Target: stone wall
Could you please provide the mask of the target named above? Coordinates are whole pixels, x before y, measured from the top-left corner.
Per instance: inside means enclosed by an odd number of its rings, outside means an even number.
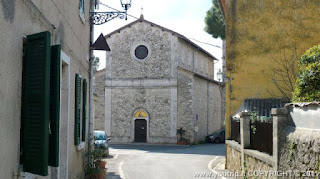
[[[234,172],[241,172],[241,153],[239,149],[238,150],[234,147],[230,146],[231,145],[226,144],[226,168],[231,171]]]
[[[195,141],[204,141],[205,137],[209,134],[209,120],[208,115],[209,109],[208,105],[210,98],[209,100],[208,91],[208,81],[197,77],[194,77],[194,121],[195,127],[199,128],[196,130],[195,135]]]
[[[237,174],[238,175],[246,176],[246,178],[270,178],[270,176],[268,176],[267,172],[271,172],[274,171],[274,167],[270,164],[267,162],[266,158],[262,158],[267,154],[263,154],[257,151],[246,149],[243,150],[244,154],[244,161],[241,160],[242,151],[241,147],[243,147],[235,141],[230,141],[228,140],[226,144],[226,168],[231,171]],[[265,172],[258,176],[256,176],[257,172],[260,172],[258,171]]]
[[[195,76],[193,72],[180,68],[179,67],[178,74],[178,128],[183,127],[186,131],[185,138],[189,139],[192,142],[196,142],[203,141],[207,135],[212,133],[222,128],[223,124],[221,120],[221,95],[219,89],[219,85],[213,82],[203,78],[199,76]]]
[[[105,69],[97,72],[95,72],[94,77],[95,75],[94,82],[94,87],[95,85],[94,92],[94,130],[105,130]]]
[[[179,60],[178,63],[179,66],[188,70],[199,74],[211,79],[214,79],[214,60],[210,57],[200,51],[183,40],[179,39],[178,51],[176,52]]]
[[[178,120],[177,129],[184,128],[182,129],[186,130],[185,135],[184,137],[192,141],[194,140],[193,135],[194,137],[194,125],[195,125],[193,120],[194,118],[193,113],[194,109],[193,106],[194,100],[193,96],[194,90],[194,84],[193,86],[194,80],[192,74],[179,68],[178,73]]]
[[[111,117],[111,134],[112,142],[134,142],[133,134],[134,134],[133,128],[134,124],[134,111],[140,108],[144,109],[148,113],[149,117],[149,121],[148,125],[149,131],[147,142],[154,143],[171,143],[173,139],[170,136],[170,89],[158,89],[136,88],[131,89],[125,88],[119,88],[115,89],[112,89]]]
[[[222,128],[223,124],[221,120],[221,95],[219,89],[219,85],[202,78],[194,76],[194,101],[195,99],[194,106],[194,122],[196,127],[198,127],[198,132],[195,133],[195,141],[204,141],[206,136]]]
[[[222,112],[222,104],[223,106],[221,95],[222,90],[221,86],[211,82],[209,82],[209,97],[208,95],[209,101],[209,108],[208,112],[209,122],[209,129],[208,133],[210,134],[224,127],[224,118],[222,118],[223,113]]]
[[[307,176],[307,171],[316,173],[320,174],[320,130],[312,130],[300,128],[286,127],[283,132],[287,134],[281,142],[281,148],[279,152],[280,156],[279,161],[279,170],[284,171],[293,170],[297,170],[302,177],[306,178],[316,178],[311,176]]]
[[[249,114],[245,112],[240,113],[240,131],[241,145],[234,141],[228,140],[226,142],[226,157],[227,159],[226,168],[232,171],[239,171],[239,165],[236,161],[234,150],[240,151],[240,159],[242,171],[246,173],[247,178],[254,178],[254,172],[261,171],[278,171],[278,178],[315,178],[320,175],[320,129],[311,126],[305,129],[306,125],[297,119],[301,119],[308,123],[308,120],[311,124],[320,119],[319,118],[320,107],[318,102],[311,103],[297,103],[288,105],[284,108],[274,109],[271,110],[273,117],[273,155],[271,156],[265,153],[250,149],[250,133],[245,132],[251,128],[244,128],[245,125],[249,124]],[[275,173],[269,173],[269,177],[265,172],[259,178],[266,178],[275,177]]]
[[[245,155],[245,164],[246,178],[250,179],[253,178],[253,179],[257,178],[257,177],[267,179],[271,177],[266,174],[266,173],[272,171],[273,171],[273,166],[271,166],[264,161],[262,161],[251,155]],[[262,175],[258,176],[255,176],[255,171],[258,172],[258,171],[262,171],[267,172]]]
[[[152,27],[148,24],[144,22],[139,22],[134,24],[129,28],[124,29],[118,33],[111,36],[111,40],[109,37],[107,40],[112,52],[111,58],[114,59],[111,63],[111,77],[116,78],[125,79],[148,78],[171,78],[171,51],[172,35],[166,32],[161,30],[160,28]],[[147,43],[150,47],[150,51],[151,55],[149,59],[143,62],[140,62],[134,59],[133,58],[131,53],[133,45],[140,42]]]

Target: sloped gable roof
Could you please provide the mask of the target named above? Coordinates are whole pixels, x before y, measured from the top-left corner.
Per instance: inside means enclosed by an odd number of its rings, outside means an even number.
[[[138,22],[144,22],[148,23],[152,26],[157,27],[163,30],[164,31],[170,32],[172,35],[176,35],[179,38],[183,40],[189,44],[196,48],[205,54],[213,60],[217,60],[218,62],[218,59],[208,52],[199,46],[183,35],[171,30],[159,25],[152,22],[148,21],[144,19],[143,15],[141,15],[140,18],[135,21],[132,22],[114,31],[106,35],[105,34],[105,38],[107,38],[116,33],[120,33],[122,30],[132,26],[134,24]]]
[[[248,98],[246,99],[245,99],[240,107],[237,111],[233,116],[235,116],[244,111],[257,111],[259,117],[260,116],[265,116],[270,117],[271,115],[271,109],[274,108],[283,108],[286,104],[290,102],[290,100],[285,98],[268,98],[264,99],[254,98]]]

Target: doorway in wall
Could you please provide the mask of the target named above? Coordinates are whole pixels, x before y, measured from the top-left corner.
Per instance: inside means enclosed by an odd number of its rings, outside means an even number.
[[[135,131],[134,136],[135,142],[141,143],[145,143],[147,139],[147,121],[144,119],[136,119],[134,123],[135,127]]]

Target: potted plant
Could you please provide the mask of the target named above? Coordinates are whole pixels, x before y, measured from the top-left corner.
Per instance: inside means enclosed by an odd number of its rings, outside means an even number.
[[[104,152],[105,148],[102,144],[101,146],[94,150],[95,152],[96,150],[96,156],[97,154],[96,160],[94,162],[95,166],[102,168],[100,169],[105,169],[105,166],[107,162],[103,160],[102,159]]]
[[[106,161],[103,161],[102,158],[103,150],[100,148],[96,148],[86,154],[87,156],[89,155],[93,162],[94,163],[89,164],[86,168],[85,175],[86,173],[86,178],[91,179],[104,179],[106,174],[106,170],[105,165],[106,165]]]
[[[181,127],[181,128],[177,130],[177,135],[180,135],[180,137],[178,141],[177,142],[178,145],[188,145],[190,143],[189,139],[184,138],[183,135],[185,134],[185,130]]]

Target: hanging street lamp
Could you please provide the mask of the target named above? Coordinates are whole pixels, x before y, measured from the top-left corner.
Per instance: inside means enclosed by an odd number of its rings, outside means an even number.
[[[127,11],[131,6],[131,0],[121,0],[121,4],[125,11]]]
[[[223,73],[220,68],[219,71],[217,73],[217,78],[219,82],[222,82],[223,80]]]
[[[120,11],[102,12],[90,12],[90,18],[91,24],[96,25],[101,25],[113,19],[118,18],[127,20],[127,11],[131,6],[131,0],[120,0],[121,4],[125,11]],[[98,3],[104,5],[96,0],[95,6],[96,8]]]

